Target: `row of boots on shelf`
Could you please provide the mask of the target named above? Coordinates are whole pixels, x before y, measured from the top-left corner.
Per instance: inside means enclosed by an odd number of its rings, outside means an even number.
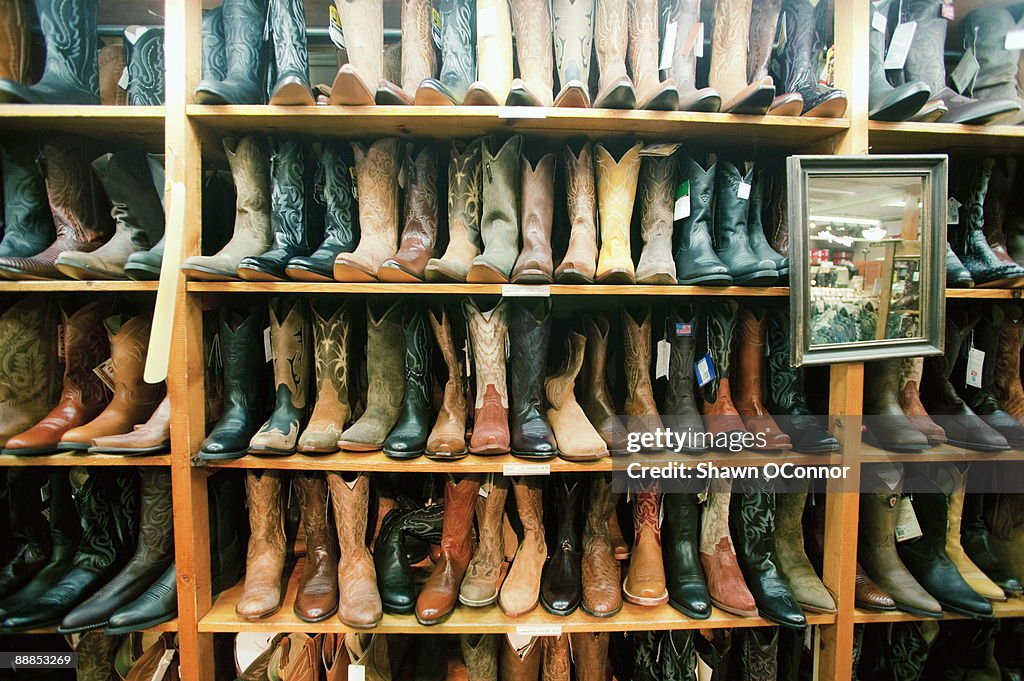
[[[610,455],[666,451],[645,443],[640,436],[669,428],[678,433],[711,434],[688,440],[681,451],[692,455],[709,449],[820,452],[835,451],[840,446],[808,407],[801,371],[788,365],[788,318],[783,310],[740,309],[734,301],[672,307],[652,333],[652,310],[621,310],[621,333],[600,313],[556,325],[548,303],[503,300],[489,310],[466,298],[460,309],[442,306],[426,312],[400,303],[367,307],[365,380],[354,349],[360,321],[351,303],[281,298],[270,302],[269,353],[274,364],[274,406],[268,419],[259,427],[262,364],[267,360],[260,343],[261,311],[222,309],[219,330],[220,355],[224,356],[224,412],[199,450],[201,460],[233,459],[248,453],[274,455],[381,451],[393,458],[458,459],[470,454],[589,461]],[[701,392],[703,413],[696,398],[694,366],[699,344],[709,350],[711,373]],[[661,337],[668,356],[664,380],[652,380],[652,343]],[[436,348],[442,358],[439,395],[431,367]],[[616,337],[622,343],[621,364],[610,362]],[[548,350],[553,327],[557,334],[555,357],[549,361]],[[764,363],[766,335],[773,343],[766,374]],[[475,397],[469,392],[470,377],[475,377]],[[610,369],[622,390],[609,381]]]
[[[336,0],[348,61],[339,70],[332,85],[311,87],[304,7],[294,0],[225,0],[222,6],[206,13],[203,22],[203,78],[195,90],[198,102],[209,104],[348,105],[488,105],[586,107],[691,111],[841,117],[846,111],[845,93],[822,84],[820,75],[826,72],[824,37],[830,34],[828,5],[809,0],[760,3],[749,0],[714,0],[708,87],[697,86],[697,60],[704,50],[701,0],[485,0],[447,0],[433,11],[429,0],[406,0],[401,7],[401,66],[397,74],[386,74],[383,5],[376,0]],[[263,25],[269,25],[272,49],[265,48]],[[775,49],[777,32],[786,36]]]
[[[803,648],[802,634],[765,627],[701,632],[689,630],[616,633],[584,632],[541,637],[515,634],[464,634],[457,637],[366,634],[278,634],[270,640],[252,641],[243,633],[236,638],[236,658],[237,681],[343,681],[347,664],[363,665],[367,681],[400,681],[416,679],[427,681],[510,681],[604,681],[610,673],[620,681],[663,679],[727,681],[740,678],[756,681],[799,681],[810,666]]]
[[[143,373],[152,322],[150,315],[120,312],[113,298],[100,298],[68,314],[49,299],[25,298],[0,313],[0,347],[17,359],[5,363],[0,373],[0,441],[4,455],[35,456],[67,451],[133,455],[152,454],[167,451],[170,438],[170,401],[165,396],[165,385],[145,383]]]
[[[804,612],[835,613],[835,602],[813,568],[804,547],[803,518],[808,494],[806,486],[775,494],[754,485],[732,491],[729,481],[715,480],[703,509],[696,493],[660,493],[655,485],[633,496],[631,549],[618,530],[616,495],[610,477],[599,473],[581,478],[562,474],[546,484],[537,477],[445,478],[442,504],[391,491],[383,478],[375,478],[375,491],[367,474],[297,473],[293,479],[305,534],[305,553],[293,608],[300,620],[317,623],[336,615],[347,626],[358,629],[377,627],[385,614],[413,615],[422,626],[445,622],[459,605],[482,608],[497,603],[505,614],[517,618],[540,605],[552,615],[567,616],[579,609],[596,618],[615,617],[626,601],[639,606],[669,605],[688,617],[702,621],[711,617],[713,605],[738,616],[761,616],[786,628],[803,629],[807,622]],[[282,576],[289,553],[285,523],[288,478],[280,471],[250,471],[247,475],[251,532],[246,580],[235,610],[245,621],[266,618],[283,605]],[[545,529],[545,496],[558,521]],[[515,514],[505,515],[506,506],[515,506]]]
[[[85,141],[73,138],[55,138],[40,146],[33,142],[4,144],[0,158],[3,184],[3,237],[0,241],[0,279],[27,280],[68,278],[93,280],[158,278],[164,247],[164,175],[163,156],[133,151],[108,152],[89,163],[92,153]]]
[[[65,647],[77,654],[75,673],[73,677],[81,681],[180,681],[177,634],[140,631],[119,635],[110,634],[103,631],[91,631],[78,635],[64,637],[64,646],[54,645],[46,649],[56,651]],[[67,678],[56,672],[54,676],[41,671],[39,675],[33,674],[33,678],[42,681],[50,681]],[[267,681],[265,676],[259,681]]]
[[[1020,359],[1024,337],[1024,313],[1018,305],[1007,303],[986,307],[952,305],[947,313],[943,355],[924,358],[892,359],[868,363],[865,368],[865,401],[866,441],[890,451],[905,452],[921,451],[937,444],[947,443],[977,451],[996,452],[1024,447],[1024,389],[1021,382]],[[970,357],[983,352],[979,374],[973,385],[967,365]]]
[[[65,2],[50,0],[34,0],[34,13],[28,0],[5,0],[0,13],[0,103],[28,103],[62,105],[86,104],[157,106],[164,104],[165,90],[164,27],[135,25],[125,27],[121,43],[101,46],[97,29],[98,0],[76,0]],[[33,49],[32,42],[35,19],[45,40],[45,63],[34,65],[32,57],[44,51]]]
[[[642,143],[624,147],[585,144],[566,147],[561,155],[565,178],[555,176],[559,154],[532,155],[519,135],[500,143],[491,137],[452,144],[445,184],[436,143],[400,146],[397,139],[381,139],[369,146],[353,142],[354,166],[343,142],[324,142],[318,153],[296,138],[264,139],[253,136],[223,140],[238,196],[233,239],[215,255],[189,257],[182,266],[191,278],[208,280],[388,282],[563,283],[730,285],[771,285],[788,281],[787,233],[784,179],[752,166],[742,169],[722,159],[707,165],[673,149],[645,151]]]

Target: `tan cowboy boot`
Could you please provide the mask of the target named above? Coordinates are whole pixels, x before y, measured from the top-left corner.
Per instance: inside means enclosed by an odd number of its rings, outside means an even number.
[[[471,84],[465,97],[464,104],[468,106],[495,106],[505,103],[510,92],[513,79],[513,47],[511,21],[508,0],[477,0],[476,16],[477,22],[476,38],[477,52],[477,68],[478,80]]]
[[[249,539],[243,595],[236,605],[236,613],[242,618],[248,620],[260,619],[271,615],[280,609],[283,596],[281,587],[286,555],[286,542],[284,525],[283,486],[288,483],[283,471],[268,470],[262,471],[249,470],[246,476],[246,488],[251,532]]]
[[[550,0],[511,0],[511,16],[516,38],[516,46],[521,76],[512,82],[509,94],[505,103],[510,106],[551,106],[553,102],[553,80],[552,35],[553,31],[550,4]]]
[[[969,465],[962,473],[956,465],[940,465],[937,475],[937,484],[949,498],[945,552],[963,578],[976,593],[991,601],[1006,601],[1007,597],[1003,589],[993,582],[968,556],[962,544],[961,531],[966,490],[966,478],[969,471]]]
[[[561,458],[572,461],[594,460],[608,456],[608,447],[596,430],[590,423],[575,397],[574,389],[576,379],[583,364],[585,337],[578,333],[572,332],[567,339],[567,355],[564,366],[560,372],[547,378],[545,382],[545,391],[549,407],[546,412],[548,420],[554,432]]]
[[[610,519],[614,516],[618,495],[613,492],[610,476],[603,474],[594,474],[591,480],[589,502],[583,534],[582,577],[582,606],[585,612],[596,617],[611,617],[620,611],[622,606],[622,593],[620,587],[620,569],[614,555],[609,530]]]
[[[487,312],[479,311],[474,300],[468,299],[463,304],[464,312],[468,323],[476,377],[476,395],[473,430],[469,446],[470,453],[486,455],[507,454],[510,450],[510,433],[508,423],[509,398],[506,377],[506,362],[505,351],[508,328],[508,305],[503,301]]]
[[[679,94],[676,85],[671,79],[661,81],[659,75],[659,0],[629,0],[629,63],[634,82],[638,109],[676,111],[679,105]]]
[[[675,175],[676,161],[674,157],[646,157],[642,162],[640,185],[641,227],[643,248],[636,272],[637,284],[662,285],[676,285],[676,269],[672,251],[673,225],[673,213],[676,186]]]
[[[414,105],[416,92],[423,81],[434,76],[436,64],[435,52],[432,37],[431,0],[402,0],[401,9],[401,87],[396,86],[391,80],[383,80],[376,91],[376,103],[383,105]]]
[[[498,583],[504,558],[505,550],[503,518],[509,483],[507,476],[492,476],[491,483],[481,485],[488,492],[486,497],[478,500],[476,510],[478,534],[478,542],[460,588],[459,599],[462,604],[473,607],[482,607],[494,603],[498,596]]]
[[[535,165],[524,155],[521,160],[521,183],[520,212],[522,247],[510,278],[515,283],[551,283],[553,279],[553,270],[551,237],[554,212],[554,176],[555,154],[547,154]]]
[[[636,108],[636,97],[632,82],[627,74],[626,67],[626,55],[629,38],[628,23],[628,0],[597,0],[594,29],[594,41],[600,79],[596,98],[593,105],[597,108],[632,109]]]
[[[330,453],[338,450],[338,440],[352,413],[349,394],[349,361],[348,346],[351,323],[351,311],[347,302],[333,310],[327,305],[312,304],[313,347],[317,385],[315,405],[308,424],[299,439],[298,448],[301,453]]]
[[[468,144],[457,140],[452,142],[448,173],[448,245],[442,257],[429,259],[425,269],[425,278],[431,282],[464,282],[471,266],[482,246],[480,234],[481,202],[481,148],[484,140],[480,138]]]
[[[590,107],[591,102],[589,90],[591,58],[593,47],[595,0],[553,0],[552,5],[554,40],[554,56],[559,78],[560,91],[553,101],[556,107],[572,107],[585,108]]]
[[[675,4],[675,13],[666,12],[665,25],[662,29],[662,36],[666,33],[668,23],[674,21],[676,25],[676,44],[672,56],[672,62],[669,72],[679,91],[679,111],[718,112],[722,102],[720,94],[711,87],[698,89],[696,85],[696,58],[693,46],[686,43],[691,34],[696,41],[697,24],[701,21],[700,12],[701,0],[678,0]]]
[[[541,576],[547,552],[543,522],[542,488],[537,477],[525,477],[513,481],[512,486],[515,494],[517,510],[524,534],[499,594],[499,602],[502,609],[506,614],[515,617],[531,611],[538,604]]]
[[[354,252],[340,253],[335,260],[334,275],[336,280],[346,282],[375,282],[381,265],[396,253],[398,234],[398,178],[401,165],[398,158],[398,141],[393,138],[377,140],[368,149],[358,142],[352,144],[356,165],[357,182],[359,197],[359,243]]]
[[[327,477],[340,547],[338,564],[339,596],[338,617],[346,626],[358,629],[368,629],[379,625],[383,615],[382,603],[377,585],[374,563],[366,544],[367,519],[370,493],[368,475],[358,474],[353,481],[345,480],[340,473],[328,472]]]
[[[660,493],[656,485],[653,485],[635,496],[633,501],[634,541],[628,573],[622,587],[625,599],[632,603],[649,606],[662,604],[668,602],[668,594],[662,553],[659,525]]]
[[[339,69],[331,89],[330,105],[374,105],[376,91],[384,76],[383,5],[379,0],[335,0],[343,28],[349,62]]]
[[[597,283],[610,284],[635,284],[635,274],[630,249],[630,228],[641,162],[639,153],[643,143],[637,143],[617,160],[601,143],[596,147],[597,195],[600,220],[601,242],[596,277]]]
[[[721,111],[740,114],[762,114],[767,112],[776,96],[772,79],[766,76],[752,83],[747,82],[747,58],[752,8],[752,0],[723,0],[715,3],[709,78],[709,85],[720,93],[722,102]]]
[[[448,378],[444,388],[443,401],[435,423],[430,433],[426,446],[426,454],[428,458],[444,459],[455,459],[464,457],[468,453],[466,439],[466,414],[467,408],[466,387],[462,365],[449,321],[447,309],[442,308],[439,319],[435,312],[430,312],[429,319],[448,371]]]
[[[589,141],[580,146],[579,153],[574,152],[571,145],[567,145],[564,151],[566,188],[570,233],[568,246],[560,264],[554,273],[557,283],[593,283],[597,260],[596,193],[592,147]]]
[[[649,309],[640,310],[639,320],[625,307],[622,311],[623,333],[623,355],[626,383],[625,412],[630,422],[630,430],[634,432],[655,432],[664,428],[653,395],[650,370],[651,362],[651,314]]]

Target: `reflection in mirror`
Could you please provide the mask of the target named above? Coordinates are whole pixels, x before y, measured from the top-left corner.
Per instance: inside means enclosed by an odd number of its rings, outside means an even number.
[[[923,235],[930,221],[926,177],[921,175],[810,175],[807,188],[810,313],[810,347],[856,342],[923,338],[921,323],[921,287]]]

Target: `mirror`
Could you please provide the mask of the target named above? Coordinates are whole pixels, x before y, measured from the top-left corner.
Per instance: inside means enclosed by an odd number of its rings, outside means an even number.
[[[798,365],[861,361],[942,353],[945,285],[946,172],[947,158],[943,155],[920,156],[796,156],[788,159],[791,276],[792,362]]]

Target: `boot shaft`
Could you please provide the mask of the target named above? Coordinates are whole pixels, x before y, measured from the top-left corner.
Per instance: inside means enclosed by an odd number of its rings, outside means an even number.
[[[416,408],[424,412],[429,411],[431,406],[431,379],[430,362],[431,348],[430,337],[424,315],[420,310],[409,311],[404,332],[405,344],[404,364],[405,372],[405,394],[404,399],[407,406]]]
[[[141,509],[140,534],[138,545],[133,560],[146,564],[169,563],[173,558],[174,539],[173,534],[171,488],[171,476],[168,470],[151,469],[141,471],[140,502]]]
[[[763,572],[773,565],[776,527],[775,522],[776,507],[774,494],[753,488],[749,490],[733,491],[729,516],[732,534],[735,538],[734,546],[741,563]]]
[[[319,161],[319,166],[314,191],[314,195],[317,201],[325,206],[324,227],[325,242],[330,242],[339,246],[342,252],[349,252],[354,249],[358,227],[358,214],[350,177],[352,166],[352,158],[350,152],[342,142],[328,142],[323,145]]]
[[[347,413],[351,413],[349,393],[349,339],[352,322],[351,308],[346,302],[333,310],[324,308],[314,303],[311,307],[311,313],[315,362],[315,372],[317,383],[317,403],[324,399],[328,399],[343,407]]]
[[[84,306],[68,317],[62,311],[65,366],[63,387],[61,399],[87,406],[99,406],[107,401],[104,384],[93,370],[110,356],[110,342],[103,326],[103,320],[110,315],[113,305],[113,300],[108,298],[95,301]]]
[[[628,51],[630,71],[638,93],[648,93],[660,84],[659,71],[659,0],[629,0],[629,42]]]
[[[675,415],[687,413],[695,410],[693,370],[695,351],[695,341],[700,327],[700,315],[688,306],[682,306],[673,310],[669,319],[670,330],[669,335],[670,350],[668,379],[664,403],[666,414]]]
[[[0,363],[0,404],[17,405],[18,412],[36,410],[38,418],[42,417],[54,402],[59,367],[57,359],[56,332],[58,319],[56,306],[50,301],[41,304],[36,300],[26,298],[8,308],[0,317],[0,345],[5,351],[4,361]],[[8,432],[8,436],[16,434]]]
[[[117,231],[127,231],[135,250],[152,248],[164,233],[164,210],[153,184],[148,162],[145,155],[138,152],[125,151],[101,156],[91,164],[99,178],[113,207],[112,213]]]
[[[1018,28],[1012,14],[1003,7],[981,7],[970,12],[964,19],[962,30],[965,40],[965,47],[973,47],[980,69],[970,92],[979,99],[1010,98],[1020,98],[1020,91],[1017,80],[1020,51],[1003,49],[1008,31]]]
[[[649,244],[656,239],[664,240],[666,245],[671,243],[673,228],[673,209],[676,186],[675,161],[672,157],[646,157],[642,162],[640,184],[641,228],[644,244]]]
[[[255,546],[259,551],[270,550],[276,555],[285,555],[285,507],[284,486],[287,481],[286,474],[280,471],[265,470],[260,472],[246,471],[246,492],[250,529],[250,554]]]
[[[510,408],[513,413],[522,414],[531,409],[541,409],[543,401],[542,394],[551,324],[551,318],[548,306],[544,303],[528,304],[520,303],[512,306],[509,330],[509,355],[515,359],[509,363],[509,378]]]
[[[225,308],[220,312],[219,337],[220,347],[223,358],[225,411],[231,407],[239,407],[248,411],[258,409],[260,377],[263,370],[264,360],[261,339],[261,330],[264,316],[261,310],[253,309],[236,311]]]
[[[301,511],[301,521],[305,536],[307,551],[320,551],[335,552],[336,537],[328,515],[328,502],[329,494],[326,480],[320,473],[297,473],[293,480]]]
[[[481,169],[482,165],[481,148],[483,143],[480,138],[470,143],[459,141],[453,141],[450,157],[448,172],[448,216],[450,239],[466,239],[478,249],[480,248],[481,184]]]
[[[106,241],[112,232],[111,217],[105,206],[106,198],[88,164],[84,144],[69,138],[53,139],[44,145],[42,155],[48,198],[58,238],[64,237],[86,243],[100,243]]]
[[[137,316],[126,320],[120,315],[111,316],[104,321],[110,344],[114,378],[114,397],[127,401],[137,403],[148,402],[162,385],[145,384],[142,376],[145,359],[148,348],[152,321],[151,317],[147,314]]]
[[[803,371],[790,365],[790,328],[788,311],[782,307],[769,313],[766,332],[767,342],[771,350],[768,354],[767,361],[769,387],[767,404],[771,413],[786,414],[809,413],[805,395]]]
[[[310,356],[310,326],[308,310],[305,301],[301,299],[279,299],[270,301],[269,312],[271,344],[273,353],[274,381],[279,400],[286,396],[292,408],[301,410],[306,407],[309,382]]]
[[[482,225],[486,226],[493,222],[501,222],[515,227],[517,233],[520,222],[519,208],[520,172],[520,157],[522,145],[522,137],[517,135],[508,140],[494,151],[496,143],[492,138],[486,138],[482,150],[482,177],[483,181],[482,196],[483,204]]]
[[[478,309],[474,301],[468,299],[463,305],[468,324],[476,377],[476,409],[481,408],[488,385],[493,387],[502,399],[502,406],[507,408],[509,403],[506,385],[506,338],[508,334],[508,304],[503,301],[487,312]]]
[[[696,58],[691,50],[684,50],[686,40],[695,24],[700,21],[700,0],[674,0],[661,3],[661,18],[660,33],[663,38],[667,33],[669,23],[676,22],[676,45],[672,57],[671,68],[664,74],[675,82],[681,93],[685,93],[696,89]]]
[[[720,252],[728,249],[749,247],[747,223],[749,212],[749,200],[740,197],[741,185],[753,186],[753,168],[744,175],[732,164],[724,161],[718,164],[716,175],[714,207],[714,240],[716,251]]]
[[[641,163],[640,151],[642,144],[636,144],[623,154],[618,161],[600,142],[596,148],[597,197],[601,221],[602,246],[605,239],[620,240],[626,245],[629,241],[629,234]]]
[[[38,246],[40,251],[52,241],[54,230],[53,219],[47,203],[46,185],[39,164],[39,148],[35,143],[6,144],[1,148],[4,207],[4,245],[13,244],[12,239],[26,246]]]
[[[393,251],[397,240],[398,218],[398,178],[400,167],[398,156],[398,141],[392,138],[375,141],[369,148],[358,142],[352,143],[356,167],[360,232],[360,245],[379,242]]]
[[[652,392],[650,376],[651,342],[651,331],[650,310],[646,309],[642,311],[638,322],[630,312],[624,309],[622,314],[623,326],[623,340],[627,403]]]
[[[109,570],[125,555],[134,541],[137,528],[138,504],[134,481],[127,472],[108,473],[91,471],[77,466],[69,472],[73,500],[79,517],[81,537],[73,564],[75,568],[97,571]]]
[[[255,81],[261,71],[261,59],[263,48],[263,31],[268,15],[268,0],[229,0],[224,3],[222,12],[224,27],[226,66],[226,79],[235,79],[245,81]]]
[[[51,83],[59,88],[71,85],[98,98],[99,89],[97,16],[99,0],[88,0],[71,4],[58,0],[36,0],[35,4],[46,46],[46,54],[43,78],[38,85]]]
[[[332,506],[334,513],[342,560],[346,560],[351,551],[366,551],[367,517],[370,497],[369,478],[366,474],[358,474],[354,480],[348,481],[340,474],[331,472],[327,476],[328,484],[330,489]]]
[[[405,166],[406,184],[404,210],[404,225],[401,242],[401,248],[433,249],[437,239],[438,222],[437,161],[437,150],[435,145],[427,144],[417,152],[412,144],[406,148]]]
[[[442,21],[441,58],[439,79],[455,96],[455,101],[462,102],[469,87],[476,78],[476,54],[474,48],[476,41],[476,0],[440,0],[438,8]]]
[[[584,545],[588,546],[597,540],[601,540],[610,545],[609,532],[609,524],[611,517],[615,512],[618,495],[613,492],[610,478],[602,474],[593,475],[589,486],[588,497],[588,507],[586,512],[583,537]]]
[[[593,232],[596,246],[596,228],[595,223],[596,193],[593,154],[591,142],[582,144],[577,154],[569,144],[564,149],[563,156],[565,167],[565,181],[568,211],[572,231],[582,228]]]
[[[277,77],[294,76],[308,82],[308,53],[304,4],[301,0],[269,0],[269,18],[272,34]]]
[[[552,227],[554,208],[554,178],[555,154],[546,154],[534,165],[525,154],[521,160],[521,197],[520,210],[523,250],[543,248],[550,252]]]
[[[580,551],[579,538],[579,516],[584,488],[584,483],[578,479],[567,480],[567,476],[560,476],[555,485],[555,504],[558,514],[558,524],[555,545],[565,550],[576,552]]]
[[[778,61],[781,90],[785,92],[796,92],[802,90],[801,85],[805,83],[817,83],[821,52],[821,43],[819,32],[828,4],[814,3],[810,0],[784,0],[782,4],[782,13],[787,38]]]
[[[401,303],[394,303],[378,316],[371,305],[367,305],[367,397],[378,396],[384,398],[395,407],[399,405],[404,394],[405,384],[403,375],[404,365],[395,360],[405,356],[404,342],[403,315],[404,309]]]
[[[125,31],[125,44],[128,75],[127,98],[129,106],[162,106],[165,102],[165,59],[164,29],[160,27],[128,27]]]
[[[679,161],[679,179],[689,184],[690,214],[679,222],[673,233],[677,251],[684,251],[696,248],[703,244],[710,244],[712,240],[713,226],[713,202],[717,170],[717,164],[713,164],[706,170],[690,156],[682,154]]]
[[[312,188],[306,146],[296,138],[277,138],[271,140],[270,172],[271,176],[271,223],[275,249],[285,249],[304,255],[311,251],[314,243],[318,243],[320,235],[315,233],[309,198]]]
[[[472,531],[477,499],[479,495],[480,483],[476,476],[469,476],[456,483],[451,480],[446,481],[444,492],[444,513],[443,532],[440,544],[442,551],[458,553],[467,563],[472,553]]]
[[[515,35],[519,68],[521,77],[545,106],[550,106],[553,98],[553,33],[552,18],[549,0],[510,0],[511,17]]]
[[[661,502],[661,495],[653,485],[650,489],[639,492],[635,494],[633,501],[634,544],[638,544],[644,537],[653,538],[660,546],[661,538],[660,528]]]
[[[597,56],[600,79],[599,91],[603,91],[609,83],[626,76],[626,57],[628,41],[628,0],[597,0],[594,23],[595,51]]]
[[[212,9],[204,10],[201,28],[201,46],[202,62],[201,79],[219,81],[225,78],[227,69],[226,60],[223,11],[223,5]]]
[[[515,498],[517,513],[526,535],[532,535],[532,540],[544,542],[544,535],[542,489],[538,478],[530,476],[513,480],[512,487]]]
[[[560,87],[564,88],[569,83],[575,81],[582,83],[586,88],[590,81],[591,59],[593,46],[594,28],[595,0],[553,0],[552,7],[554,45],[554,59],[559,79]]]
[[[737,402],[742,401],[752,406],[761,404],[763,392],[761,381],[765,351],[764,343],[766,323],[766,318],[762,310],[760,315],[747,308],[740,310],[736,331],[736,336],[739,341],[737,352],[737,365],[739,376],[739,382],[737,386]]]
[[[717,400],[718,390],[721,380],[730,378],[731,368],[731,354],[733,334],[737,319],[738,307],[736,302],[731,300],[711,303],[706,306],[707,344],[714,363],[715,377],[703,387],[706,401],[713,402]]]
[[[0,48],[0,79],[9,80],[21,83],[27,82],[31,48],[31,21],[27,8],[27,4],[21,0],[4,0],[0,5],[0,14],[4,23],[5,34],[3,44]]]
[[[262,138],[251,135],[238,140],[226,137],[223,143],[230,167],[236,194],[236,213],[235,232],[241,231],[261,236],[271,233],[270,221],[271,203],[270,178],[270,153],[266,143]]]
[[[752,3],[749,36],[749,51],[747,57],[746,74],[748,83],[758,82],[769,76],[768,67],[772,54],[772,48],[775,41],[777,26],[783,0],[759,0]]]
[[[72,492],[68,471],[61,470],[50,473],[48,483],[49,499],[48,503],[49,513],[49,522],[52,548],[51,561],[66,560],[72,556],[81,537],[82,531],[72,497]]]

